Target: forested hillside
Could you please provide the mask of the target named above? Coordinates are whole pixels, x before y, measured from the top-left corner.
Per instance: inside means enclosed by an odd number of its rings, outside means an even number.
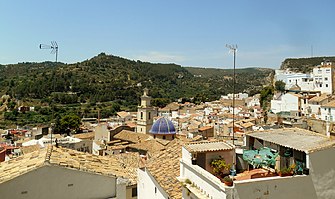
[[[182,98],[196,103],[218,99],[220,95],[232,92],[232,70],[193,68],[185,68],[175,64],[156,64],[130,60],[115,56],[102,53],[91,59],[73,64],[47,62],[39,63],[23,63],[7,65],[0,65],[0,95],[8,94],[11,98],[4,109],[4,99],[0,105],[5,112],[5,120],[11,120],[21,124],[30,123],[42,123],[58,116],[50,114],[72,112],[82,117],[96,117],[99,109],[103,118],[113,115],[116,111],[123,110],[135,111],[145,87],[149,88],[155,106],[163,106],[172,101]],[[236,92],[248,92],[252,94],[260,91],[264,85],[270,84],[273,70],[269,69],[252,68],[248,69],[236,69]],[[41,117],[36,116],[32,117],[24,115],[19,119],[19,114],[13,115],[9,111],[20,105],[37,106],[37,112]],[[12,106],[7,106],[10,101]]]
[[[288,58],[283,61],[281,65],[280,69],[284,70],[285,69],[290,69],[291,71],[298,72],[306,73],[307,72],[311,72],[313,68],[314,67],[321,64],[321,62],[327,60],[333,62],[335,62],[335,57],[331,56],[333,57],[319,57],[301,58]]]

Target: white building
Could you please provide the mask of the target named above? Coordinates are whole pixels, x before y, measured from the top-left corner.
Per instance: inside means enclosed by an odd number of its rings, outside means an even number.
[[[181,168],[179,180],[183,183],[183,199],[191,199],[206,198],[211,199],[244,199],[257,198],[278,199],[287,198],[324,199],[333,198],[335,194],[335,178],[331,177],[335,175],[334,165],[335,161],[334,152],[335,154],[335,141],[325,136],[310,131],[294,128],[282,129],[254,132],[246,135],[246,149],[259,149],[263,147],[268,147],[271,151],[280,153],[276,158],[275,167],[278,170],[294,164],[298,165],[303,172],[291,176],[281,177],[273,173],[270,175],[271,169],[267,169],[263,174],[258,175],[254,175],[252,171],[247,171],[242,174],[238,172],[233,184],[233,186],[228,186],[223,183],[216,177],[206,170],[196,162],[192,162],[192,151],[186,147],[183,147],[183,154],[180,163]],[[207,153],[213,154],[217,151],[215,146],[212,149],[206,148]]]
[[[312,78],[311,74],[298,73],[294,72],[291,71],[287,69],[288,70],[275,70],[275,75],[274,80],[277,81],[283,81],[285,84],[285,89],[288,90],[294,86],[297,85],[302,89],[300,90],[314,90],[313,78]]]
[[[301,101],[302,95],[293,93],[285,93],[278,97],[277,99],[271,100],[271,111],[274,113],[278,113],[284,111],[290,112],[291,111],[300,111]]]
[[[334,122],[335,120],[335,101],[330,101],[329,103],[322,105],[321,106],[320,110],[321,116],[321,120],[332,122]]]
[[[259,106],[260,106],[260,100],[259,102],[260,95],[258,94],[252,97],[249,97],[245,99],[245,103],[248,108],[250,107]]]
[[[127,170],[127,167],[120,164],[118,160],[100,156],[97,156],[63,148],[49,147],[34,152],[28,153],[10,161],[0,163],[0,191],[2,199],[22,198],[29,199],[43,199],[41,198],[56,199],[62,198],[66,199],[79,198],[85,199],[96,198],[135,199],[137,194],[136,185],[136,178],[131,177],[133,174]]]
[[[327,104],[329,102],[329,98],[330,98],[327,94],[323,94],[319,96],[316,96],[312,98],[308,101],[309,108],[308,109],[309,116],[317,119],[321,119],[321,106]]]
[[[333,64],[330,62],[322,62],[321,65],[318,66],[313,69],[313,71],[314,89],[316,91],[321,91],[322,93],[333,94],[334,84],[334,73]]]
[[[223,96],[222,94],[221,99],[233,99],[234,96],[235,98],[236,99],[241,100],[247,98],[248,98],[248,94],[246,93],[239,93],[235,94],[232,93],[228,94],[226,95],[228,96]]]

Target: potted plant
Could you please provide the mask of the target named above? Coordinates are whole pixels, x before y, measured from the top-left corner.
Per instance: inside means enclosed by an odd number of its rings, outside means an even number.
[[[220,157],[216,159],[213,159],[210,163],[210,165],[213,169],[213,174],[219,178],[221,179],[226,175],[229,170],[231,166],[231,165],[226,163],[224,159],[225,158]]]
[[[233,179],[228,176],[225,176],[223,179],[224,184],[228,186],[232,186],[233,184]]]
[[[288,167],[289,168],[284,167],[286,168],[283,168],[278,172],[279,176],[283,177],[286,176],[292,176],[293,175],[292,168]]]

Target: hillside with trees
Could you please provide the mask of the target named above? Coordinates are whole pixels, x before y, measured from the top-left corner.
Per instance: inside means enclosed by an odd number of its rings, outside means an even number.
[[[47,62],[39,63],[23,63],[4,65],[0,65],[0,94],[10,96],[10,99],[2,100],[1,105],[2,109],[2,121],[0,117],[0,127],[13,123],[20,125],[54,122],[58,121],[66,114],[73,113],[81,117],[97,117],[99,111],[102,117],[108,117],[121,110],[135,111],[144,88],[148,88],[153,99],[153,105],[161,107],[172,101],[182,98],[187,101],[197,103],[219,99],[220,95],[232,93],[232,70],[194,68],[190,67],[186,68],[175,64],[156,64],[131,60],[102,53],[90,59],[72,64]],[[236,92],[247,92],[251,94],[259,92],[264,85],[271,84],[273,70],[260,68],[236,69]],[[35,112],[20,113],[14,110],[20,106],[35,106]]]
[[[301,58],[288,58],[283,61],[280,68],[282,70],[289,69],[292,71],[296,72],[300,72],[304,73],[311,72],[314,67],[318,65],[320,65],[320,63],[326,60],[328,61],[335,62],[335,57],[333,56],[331,57],[319,57]]]

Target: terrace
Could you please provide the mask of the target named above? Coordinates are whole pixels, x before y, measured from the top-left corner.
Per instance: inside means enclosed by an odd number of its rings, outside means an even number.
[[[204,142],[187,144],[182,148],[181,171],[179,179],[184,185],[183,198],[202,198],[205,196],[209,198],[227,198],[233,196],[238,198],[236,195],[240,190],[242,195],[246,189],[253,187],[262,190],[269,190],[272,185],[272,194],[280,190],[291,190],[292,197],[299,189],[302,193],[307,187],[311,188],[314,192],[309,194],[314,197],[315,193],[312,177],[310,174],[310,154],[316,152],[326,150],[334,146],[335,142],[325,136],[305,130],[293,128],[281,129],[255,132],[247,134],[245,138],[246,145],[242,148],[237,148],[225,142]],[[213,160],[223,160],[219,166],[222,170],[218,173],[213,166]],[[227,176],[233,180],[233,184],[229,185],[225,183]],[[296,186],[296,190],[291,189]]]

